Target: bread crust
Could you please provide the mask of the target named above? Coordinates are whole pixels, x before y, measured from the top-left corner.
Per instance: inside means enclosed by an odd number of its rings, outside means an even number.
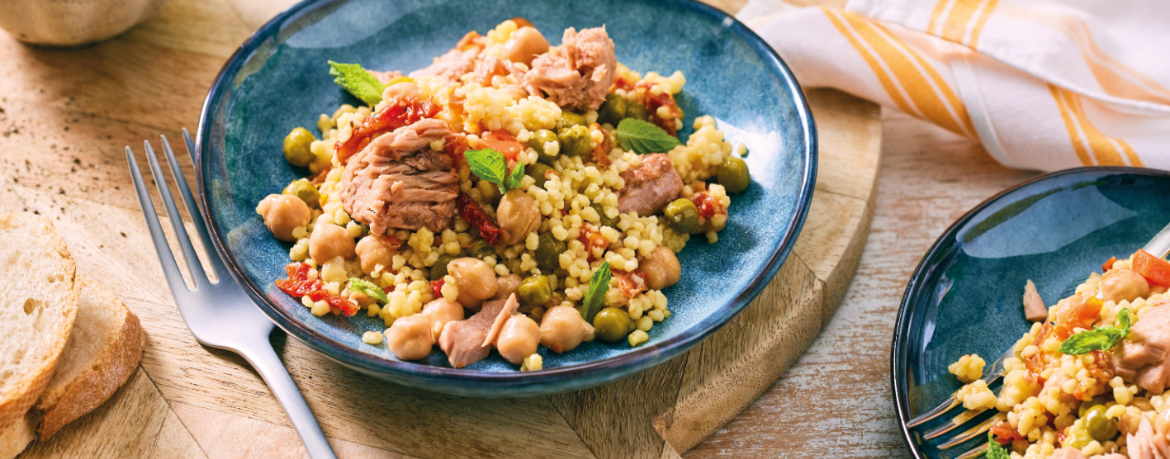
[[[80,291],[87,295],[98,295],[102,304],[120,310],[123,320],[113,334],[113,338],[100,352],[97,358],[75,378],[59,388],[51,388],[43,394],[36,408],[42,418],[38,431],[39,438],[43,441],[49,438],[65,425],[98,407],[116,392],[118,388],[126,382],[136,369],[141,358],[145,340],[144,332],[138,317],[131,312],[119,298],[102,290],[99,286],[83,276],[77,276],[77,283],[81,286]]]
[[[76,266],[64,240],[56,233],[51,221],[43,217],[28,214],[11,213],[0,215],[0,225],[9,226],[16,220],[16,224],[31,224],[35,221],[45,226],[37,231],[42,233],[59,256],[58,269],[65,274],[65,279],[56,284],[71,290],[65,294],[65,305],[61,308],[62,318],[56,331],[58,338],[50,351],[51,356],[24,376],[25,380],[17,383],[14,389],[8,393],[0,394],[0,432],[4,431],[22,419],[27,411],[35,404],[51,379],[76,317],[79,287],[76,283]]]
[[[14,458],[22,452],[35,438],[35,422],[32,413],[27,413],[6,429],[0,430],[0,459],[10,459]]]

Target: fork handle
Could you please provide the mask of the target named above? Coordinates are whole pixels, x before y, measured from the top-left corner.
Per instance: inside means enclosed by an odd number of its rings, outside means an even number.
[[[261,344],[241,350],[240,354],[256,369],[283,407],[312,459],[336,459],[336,456],[299,390],[269,342],[265,338]]]

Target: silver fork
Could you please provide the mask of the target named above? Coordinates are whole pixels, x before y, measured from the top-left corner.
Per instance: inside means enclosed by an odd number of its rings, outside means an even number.
[[[988,432],[993,425],[1006,419],[1006,413],[1000,412],[939,445],[939,450],[946,450]],[[924,441],[937,438],[976,418],[987,410],[969,410],[961,413],[942,425],[923,434]],[[1170,224],[1168,224],[1148,241],[1142,250],[1160,258],[1165,258],[1170,252]],[[913,428],[931,420],[960,405],[953,393],[950,397],[931,410],[916,417],[907,422],[907,428]],[[1014,342],[992,365],[985,375],[981,379],[989,385],[1001,378],[1004,368],[1004,361],[1013,355]],[[984,443],[955,457],[955,459],[967,459],[979,456],[986,450],[988,444]]]
[[[188,288],[162,230],[156,211],[131,148],[127,146],[126,155],[135,188],[168,284],[182,317],[197,340],[204,345],[231,351],[243,357],[257,370],[284,408],[312,459],[336,458],[335,454],[294,382],[269,342],[274,325],[257,307],[227,270],[214,249],[199,209],[192,196],[167,139],[163,135],[161,142],[178,189],[207,254],[207,259],[217,278],[214,283],[209,280],[191,242],[150,142],[144,141],[145,150],[153,176],[194,283],[194,288]],[[182,129],[189,155],[196,150],[187,130]]]

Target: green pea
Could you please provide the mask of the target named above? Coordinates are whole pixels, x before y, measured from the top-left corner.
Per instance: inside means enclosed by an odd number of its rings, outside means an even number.
[[[631,331],[635,328],[634,323],[626,311],[615,307],[608,307],[598,312],[593,319],[593,325],[595,329],[595,335],[601,339],[608,342],[616,342],[625,339]]]
[[[535,258],[540,268],[543,272],[551,272],[560,266],[559,259],[559,255],[567,249],[566,243],[556,239],[549,231],[538,235],[538,247],[535,251]]]
[[[582,125],[578,125],[567,129],[562,129],[559,133],[559,137],[561,144],[561,154],[571,156],[579,156],[587,154],[592,151],[592,138],[589,128]]]
[[[601,225],[605,226],[616,227],[619,220],[618,218],[611,218],[606,215],[604,211],[603,206],[597,203],[594,203],[590,206],[596,210],[600,217],[600,221]]]
[[[303,201],[311,208],[318,206],[320,197],[318,190],[308,179],[299,179],[292,182],[281,193],[296,196]]]
[[[627,105],[625,117],[637,119],[645,121],[649,119],[649,113],[645,106],[639,103],[628,103]]]
[[[444,254],[440,256],[430,270],[428,279],[432,281],[439,280],[448,274],[448,263],[458,257]]]
[[[584,126],[587,124],[584,116],[579,114],[567,111],[562,111],[562,115],[557,127],[560,129],[565,129],[577,126]]]
[[[740,193],[747,189],[750,183],[750,176],[747,164],[742,159],[735,156],[728,156],[725,160],[719,167],[717,171],[718,182],[724,187],[728,193]]]
[[[536,186],[543,188],[547,179],[546,173],[553,170],[553,168],[545,164],[539,163],[535,163],[526,166],[526,174],[534,178]]]
[[[688,233],[698,225],[698,212],[697,208],[693,202],[686,198],[679,198],[667,205],[664,210],[664,215],[670,227],[679,233]]]
[[[598,117],[597,121],[600,123],[607,123],[616,126],[622,119],[626,117],[627,109],[627,101],[622,97],[616,94],[608,94],[605,98],[605,102],[597,109]]]
[[[1093,397],[1090,401],[1086,401],[1081,404],[1078,411],[1078,417],[1084,418],[1088,411],[1095,406],[1104,405],[1108,402],[1109,399],[1102,395],[1097,395],[1099,396]]]
[[[303,127],[295,127],[285,138],[283,144],[283,150],[285,158],[290,164],[299,167],[306,167],[316,158],[312,152],[310,146],[316,139],[312,133]]]
[[[472,244],[468,251],[469,255],[481,259],[490,256],[495,256],[496,254],[493,246],[491,246],[488,242],[481,239]]]
[[[558,142],[559,147],[559,140],[553,131],[545,129],[541,129],[534,132],[527,142],[527,145],[535,150],[538,154],[538,161],[548,164],[553,163],[556,159],[560,149],[558,148],[556,153],[549,153],[544,146],[550,142]]]
[[[1092,438],[1100,442],[1111,440],[1118,434],[1118,424],[1116,420],[1109,418],[1106,414],[1106,409],[1104,405],[1097,405],[1088,410],[1084,418],[1086,429]]]
[[[546,277],[542,275],[536,275],[525,278],[519,285],[517,291],[520,301],[526,306],[530,307],[543,306],[549,303],[552,298],[552,290]]]

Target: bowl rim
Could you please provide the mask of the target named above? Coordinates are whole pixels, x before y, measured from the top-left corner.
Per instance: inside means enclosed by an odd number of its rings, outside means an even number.
[[[907,424],[911,417],[909,412],[907,379],[903,377],[909,369],[909,347],[910,319],[917,310],[915,306],[924,292],[926,278],[938,267],[944,256],[954,245],[955,236],[980,212],[1017,191],[1045,182],[1066,176],[1096,174],[1100,177],[1120,175],[1140,175],[1152,177],[1170,178],[1170,171],[1124,166],[1084,166],[1056,171],[1036,176],[1005,189],[986,199],[962,215],[939,236],[924,255],[909,279],[900,303],[892,337],[890,363],[890,384],[893,394],[893,401],[902,440],[915,458],[926,459]]]
[[[815,186],[818,162],[818,139],[815,124],[807,98],[791,70],[775,50],[753,31],[733,16],[696,0],[656,0],[669,8],[685,8],[693,14],[704,15],[727,27],[732,34],[746,42],[780,79],[792,97],[804,142],[800,154],[804,164],[793,214],[778,245],[744,289],[728,303],[678,335],[642,346],[626,354],[578,364],[530,372],[492,372],[433,366],[397,360],[365,353],[318,333],[290,315],[271,300],[244,274],[234,254],[227,250],[214,213],[206,211],[210,205],[204,173],[205,142],[215,121],[209,118],[220,109],[220,101],[242,68],[242,64],[269,39],[279,34],[290,19],[331,4],[342,3],[348,0],[304,0],[272,18],[252,34],[228,59],[215,78],[204,101],[195,138],[196,148],[192,154],[200,203],[216,251],[224,260],[227,268],[257,305],[276,325],[317,352],[347,367],[409,386],[453,394],[490,397],[517,397],[541,395],[588,388],[642,371],[679,355],[719,329],[745,308],[770,282],[790,253],[806,219]]]

